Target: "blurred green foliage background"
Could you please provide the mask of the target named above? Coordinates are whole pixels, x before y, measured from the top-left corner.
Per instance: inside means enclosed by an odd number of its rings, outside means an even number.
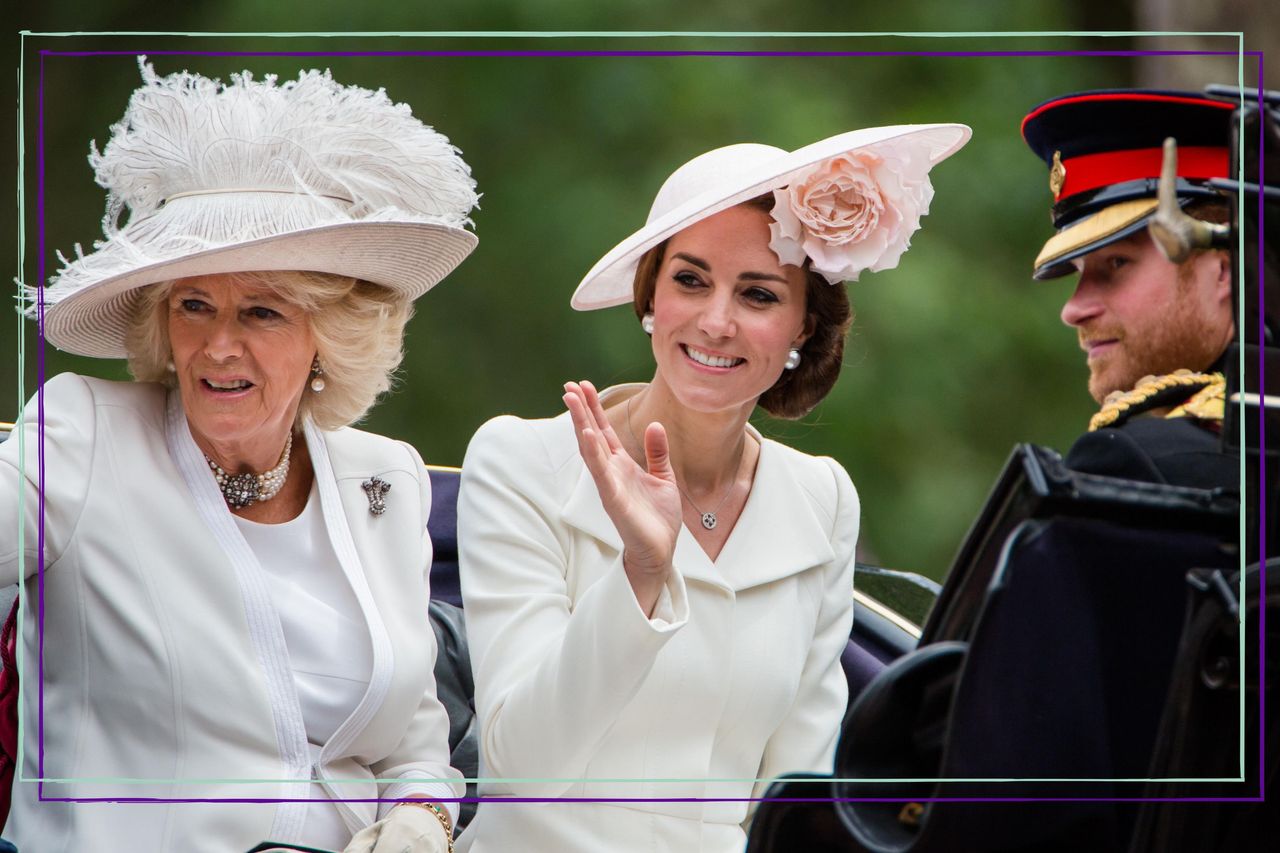
[[[328,67],[340,82],[385,89],[462,149],[484,195],[474,221],[480,247],[450,278],[417,303],[399,390],[378,404],[364,428],[410,440],[430,463],[459,464],[472,431],[493,415],[554,416],[563,380],[587,377],[602,386],[652,376],[647,341],[626,307],[580,315],[567,306],[575,285],[597,258],[643,222],[656,189],[675,166],[710,148],[744,140],[793,148],[858,126],[956,120],[974,128],[973,142],[934,171],[934,205],[898,269],[865,276],[850,287],[856,314],[842,378],[829,398],[803,422],[756,419],[760,430],[811,453],[832,455],[846,466],[862,494],[864,558],[940,578],[1015,441],[1066,447],[1093,411],[1075,335],[1057,319],[1070,282],[1032,283],[1030,262],[1049,233],[1047,170],[1020,142],[1018,124],[1029,107],[1064,91],[1135,84],[1134,60],[1123,56],[923,55],[949,51],[1028,52],[1145,49],[1139,37],[624,37],[207,37],[30,35],[23,43],[24,230],[7,210],[0,226],[26,237],[25,280],[34,283],[60,267],[55,255],[99,238],[104,192],[94,185],[85,157],[90,138],[103,144],[139,80],[135,54],[147,52],[160,74],[185,68],[218,77],[243,69],[293,78],[301,67]],[[428,21],[326,2],[270,5],[231,0],[223,4],[195,3],[164,28],[202,31],[304,29],[390,30],[444,28],[438,15]],[[670,29],[815,30],[832,28],[823,3],[796,2],[783,23],[756,2],[725,4],[715,25],[663,0],[658,18]],[[1095,4],[1001,3],[1000,30],[1071,30]],[[450,2],[438,5],[463,19],[448,29],[545,29],[551,23],[508,2],[503,15]],[[973,29],[964,3],[915,1],[914,29]],[[44,375],[66,370],[125,379],[124,364],[71,357],[47,347]],[[19,406],[17,361],[0,361],[0,420],[12,420]],[[665,55],[567,57],[517,51],[673,51]],[[25,394],[36,388],[35,325],[27,325]],[[891,27],[884,7],[868,8],[857,29]],[[618,4],[628,29],[646,26],[637,13],[655,2]],[[576,26],[618,28],[582,3]],[[775,52],[776,56],[680,55],[681,51]],[[4,321],[2,347],[15,353],[17,323]],[[92,28],[117,30],[126,24],[102,11]],[[1236,40],[1223,37],[1215,49],[1235,50]],[[117,51],[118,55],[68,55],[75,51]]]

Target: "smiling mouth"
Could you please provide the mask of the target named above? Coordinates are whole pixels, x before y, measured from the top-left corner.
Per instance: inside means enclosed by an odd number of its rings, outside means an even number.
[[[708,367],[725,369],[734,367],[745,362],[744,358],[738,358],[712,355],[688,345],[680,345],[683,351],[689,359],[698,364]]]
[[[1118,339],[1107,339],[1083,342],[1082,347],[1086,353],[1087,357],[1091,359],[1096,355],[1100,354],[1118,343]]]
[[[222,381],[207,379],[201,379],[201,384],[208,389],[217,393],[233,393],[243,391],[255,386],[246,379],[241,379]]]

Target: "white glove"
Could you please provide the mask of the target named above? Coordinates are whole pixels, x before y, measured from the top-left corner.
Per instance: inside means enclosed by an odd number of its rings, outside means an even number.
[[[447,853],[450,844],[442,822],[427,808],[411,805],[398,805],[383,819],[363,829],[353,837],[342,853]]]

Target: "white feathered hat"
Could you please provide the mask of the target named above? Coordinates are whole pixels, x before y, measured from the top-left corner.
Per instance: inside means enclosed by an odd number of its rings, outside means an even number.
[[[43,290],[27,288],[28,315],[35,316],[44,303],[44,335],[61,350],[96,357],[124,357],[124,336],[140,286],[205,274],[269,270],[304,270],[355,276],[416,298],[438,283],[474,249],[478,238],[465,229],[478,198],[469,168],[446,137],[414,118],[407,104],[394,104],[384,92],[340,85],[325,71],[309,70],[280,85],[273,74],[257,82],[248,71],[233,75],[229,84],[184,71],[161,78],[140,56],[143,81],[101,154],[93,144],[89,158],[99,184],[108,190],[103,239],[87,254],[77,251]],[[130,211],[126,226],[117,224],[125,207]]]

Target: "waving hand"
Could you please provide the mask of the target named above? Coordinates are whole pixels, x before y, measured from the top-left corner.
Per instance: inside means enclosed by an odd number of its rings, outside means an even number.
[[[642,609],[649,614],[668,575],[681,523],[682,510],[680,494],[670,460],[667,436],[661,424],[651,423],[644,432],[643,441],[647,470],[639,466],[623,446],[609,422],[592,383],[570,383],[565,384],[564,401],[571,414],[581,455],[597,486],[603,505],[624,543],[624,566]]]

